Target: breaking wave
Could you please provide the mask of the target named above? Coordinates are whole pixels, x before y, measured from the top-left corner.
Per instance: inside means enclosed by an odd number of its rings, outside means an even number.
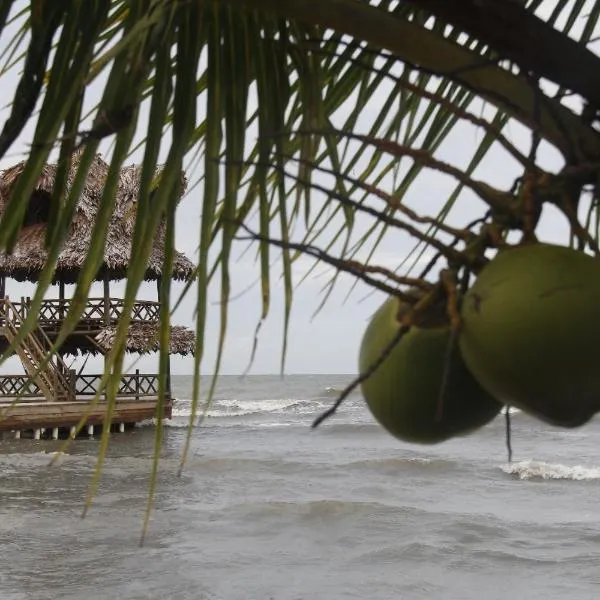
[[[329,405],[321,400],[300,400],[296,398],[283,398],[279,399],[249,400],[228,399],[220,400],[211,405],[206,417],[216,419],[290,413],[297,414],[310,414]],[[188,418],[191,414],[191,403],[184,401],[173,407],[172,416],[175,418]],[[197,411],[198,415],[203,414],[204,406],[200,404]]]
[[[530,480],[534,479],[551,480],[572,480],[577,481],[596,480],[600,479],[600,467],[587,467],[578,465],[570,466],[559,464],[553,464],[539,461],[529,460],[525,460],[502,466],[501,468],[505,473],[516,476],[519,480]]]

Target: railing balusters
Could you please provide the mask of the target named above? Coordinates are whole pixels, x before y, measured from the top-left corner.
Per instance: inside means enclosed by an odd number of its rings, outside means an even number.
[[[41,305],[39,315],[40,325],[49,324],[55,326],[61,323],[64,315],[70,310],[71,299],[44,299]],[[80,323],[87,324],[90,329],[105,326],[104,299],[90,298],[80,318]],[[133,305],[131,323],[153,323],[159,321],[160,311],[159,303],[154,301],[138,301]],[[124,300],[115,298],[110,298],[109,315],[111,324],[116,324],[123,314]],[[30,298],[21,297],[20,302],[12,302],[15,312],[24,320],[27,316]]]
[[[150,397],[156,397],[158,390],[158,375],[152,374],[141,374],[137,369],[135,373],[122,375],[118,396],[123,397],[128,397],[137,401]],[[8,398],[15,398],[20,396],[25,399],[38,398],[44,396],[38,385],[27,375],[0,375],[0,396]],[[74,379],[72,385],[76,395],[82,397],[95,395],[103,375],[81,375],[71,374]]]

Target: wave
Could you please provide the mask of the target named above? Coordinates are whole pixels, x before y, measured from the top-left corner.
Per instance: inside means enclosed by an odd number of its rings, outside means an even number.
[[[539,461],[529,460],[525,460],[501,466],[501,468],[505,473],[516,476],[520,480],[542,479],[545,480],[572,480],[577,481],[596,480],[600,479],[600,467],[587,467],[578,465],[570,466],[559,464],[553,464]]]
[[[327,386],[323,391],[323,395],[327,397],[335,397],[339,396],[342,392],[344,388],[339,388],[332,386]]]
[[[277,413],[282,413],[287,411],[302,412],[312,412],[316,407],[314,402],[309,400],[300,400],[296,398],[279,398],[275,399],[253,400],[242,400],[232,399],[220,400],[214,403],[207,413],[207,417],[212,418],[222,418],[241,417],[251,415]],[[174,407],[172,413],[172,417],[189,418],[191,414],[191,410],[190,401],[179,401],[179,406]],[[198,415],[203,414],[203,405],[198,406]]]
[[[198,416],[193,424],[193,427],[235,429],[251,427],[253,429],[275,429],[295,426],[296,427],[310,428],[312,421],[311,417],[306,419],[265,421],[250,422],[233,419],[219,418],[206,419],[201,423]],[[187,429],[190,423],[189,414],[186,416],[181,416],[163,421],[163,427],[175,429]],[[136,423],[137,428],[155,427],[157,423],[155,418]]]

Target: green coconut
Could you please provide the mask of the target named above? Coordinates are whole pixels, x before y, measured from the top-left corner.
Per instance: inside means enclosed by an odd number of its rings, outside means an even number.
[[[503,250],[482,270],[474,284],[465,296],[462,308],[463,325],[458,343],[467,366],[483,387],[502,402],[519,408],[552,425],[574,427],[584,424],[600,409],[600,363],[598,352],[600,341],[600,261],[573,249],[546,244],[531,244]]]
[[[438,416],[438,406],[444,371],[444,365],[451,333],[446,320],[435,319],[432,326],[413,327],[400,341],[381,365],[361,385],[363,395],[373,416],[390,433],[403,441],[426,444],[438,443],[459,435],[464,435],[488,423],[500,412],[502,405],[484,391],[468,371],[457,347],[451,355],[449,374],[443,398],[442,412]],[[396,298],[391,298],[384,303],[375,314],[365,331],[360,350],[359,363],[360,373],[366,373],[397,334],[400,326],[397,319],[398,312],[404,307]]]

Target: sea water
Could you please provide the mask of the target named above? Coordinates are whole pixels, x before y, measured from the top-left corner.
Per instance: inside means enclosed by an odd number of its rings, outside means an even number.
[[[97,492],[85,519],[80,517],[96,466],[98,439],[79,439],[58,456],[59,442],[23,440],[0,441],[0,600],[151,599],[277,600],[392,599],[592,599],[600,596],[600,420],[576,430],[553,429],[518,412],[512,416],[513,463],[507,464],[503,416],[473,435],[431,447],[404,444],[389,436],[373,421],[359,394],[353,394],[335,416],[313,431],[310,426],[314,418],[331,405],[351,376],[222,377],[203,425],[194,428],[189,454],[181,475],[177,475],[191,409],[191,378],[174,376],[175,414],[165,428],[155,501],[144,546],[139,546],[157,428],[148,423],[127,434],[113,434]]]

